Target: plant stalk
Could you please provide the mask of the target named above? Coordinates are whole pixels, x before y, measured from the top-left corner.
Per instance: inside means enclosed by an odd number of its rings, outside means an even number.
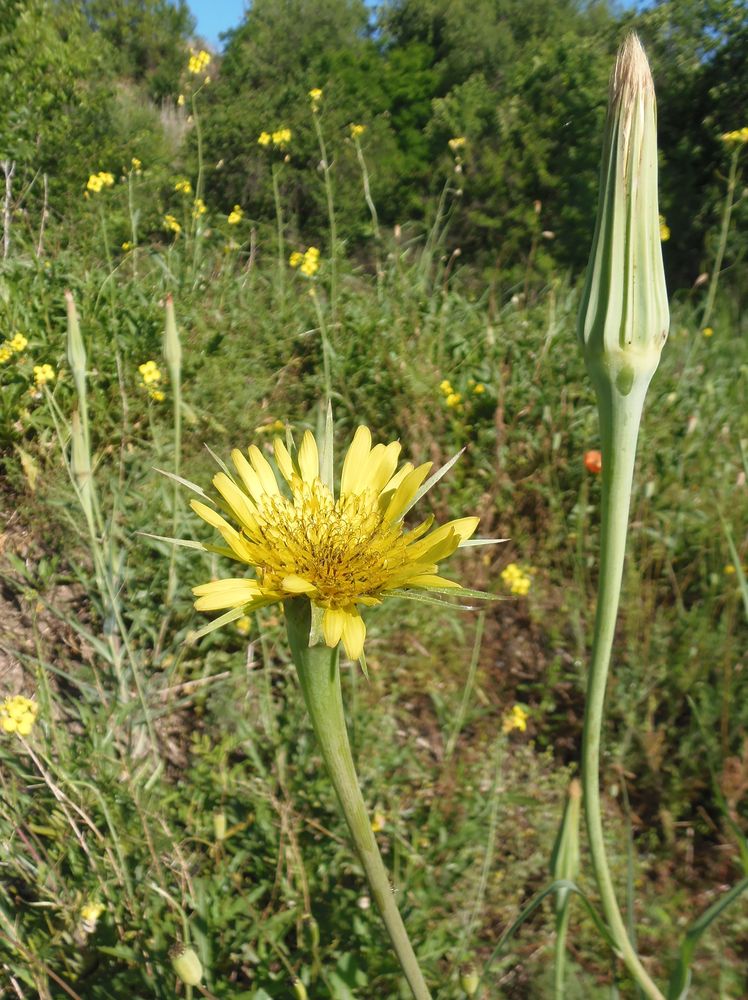
[[[365,871],[373,897],[383,919],[399,962],[416,1000],[431,1000],[431,995],[426,985],[393,895],[393,891],[374,836],[356,774],[347,733],[341,691],[338,650],[322,645],[309,646],[311,622],[311,605],[306,597],[285,601],[288,635],[305,702],[321,752],[357,853]]]
[[[622,959],[630,973],[649,1000],[664,1000],[663,995],[644,968],[631,942],[617,901],[605,850],[599,789],[601,737],[607,681],[620,595],[637,440],[644,399],[651,375],[645,378],[637,378],[626,396],[616,386],[603,380],[597,380],[602,448],[601,548],[597,607],[587,692],[582,755],[582,776],[585,813],[592,863],[606,920]]]

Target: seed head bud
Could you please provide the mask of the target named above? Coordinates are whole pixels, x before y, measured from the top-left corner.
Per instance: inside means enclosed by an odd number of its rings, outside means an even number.
[[[171,382],[174,386],[179,382],[181,369],[182,351],[176,322],[173,298],[169,293],[166,297],[165,314],[164,355],[167,365]]]
[[[169,954],[175,974],[185,985],[196,986],[201,983],[203,976],[203,970],[199,958],[193,949],[179,942],[171,947]]]
[[[227,827],[226,814],[222,810],[218,810],[213,813],[213,820],[214,838],[216,842],[223,842],[226,838]]]
[[[86,397],[86,354],[84,345],[81,335],[77,312],[72,293],[67,289],[65,293],[67,317],[67,355],[73,377],[79,397]]]
[[[657,367],[670,322],[661,249],[657,183],[656,103],[652,77],[644,51],[636,35],[631,33],[621,46],[610,82],[609,101],[601,168],[597,219],[579,317],[578,333],[587,367],[599,395],[609,385],[621,396],[627,396],[635,386],[642,398]]]
[[[460,986],[466,996],[473,997],[477,992],[480,981],[477,971],[472,967],[468,967],[462,970],[460,977]]]
[[[308,993],[302,980],[295,976],[292,980],[292,984],[295,997],[299,1000],[308,1000]]]
[[[582,791],[580,781],[576,778],[571,781],[561,823],[551,857],[551,872],[554,880],[574,881],[578,875],[580,859],[579,833]],[[559,911],[563,906],[569,891],[568,889],[560,889],[556,895],[556,907]]]

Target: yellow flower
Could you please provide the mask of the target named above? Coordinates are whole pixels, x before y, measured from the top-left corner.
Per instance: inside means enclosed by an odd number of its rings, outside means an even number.
[[[473,393],[479,395],[485,393],[485,387],[483,383],[476,383],[473,389]]]
[[[212,481],[221,498],[220,505],[239,525],[238,531],[211,506],[193,499],[192,509],[223,536],[226,555],[255,570],[255,577],[222,578],[193,588],[197,611],[233,609],[197,633],[201,635],[260,607],[305,594],[320,614],[324,642],[334,648],[341,640],[350,659],[361,657],[366,630],[358,608],[377,605],[391,595],[407,596],[411,588],[463,591],[458,585],[438,575],[438,565],[474,534],[479,518],[464,517],[432,530],[433,516],[407,531],[402,518],[418,498],[432,463],[415,468],[408,462],[397,471],[400,443],[373,446],[369,429],[360,425],[344,460],[338,497],[321,477],[318,444],[307,430],[294,460],[280,438],[274,438],[274,455],[284,488],[283,492],[273,468],[256,445],[249,446],[248,458],[237,448],[232,453],[236,477],[220,471]]]
[[[714,332],[713,328],[709,327],[705,327],[702,331],[703,336],[708,338],[712,337]]]
[[[258,138],[257,143],[263,147],[267,147],[270,143],[272,138],[270,134],[266,131],[263,131]]]
[[[517,595],[524,596],[529,592],[531,581],[530,577],[515,563],[510,563],[501,573],[502,580],[512,593]]]
[[[114,176],[109,172],[99,172],[98,177],[101,183],[102,187],[109,187],[113,186],[114,182]]]
[[[304,254],[298,251],[295,251],[290,254],[289,259],[289,265],[293,268],[297,268],[301,264],[304,259]]]
[[[727,564],[724,568],[724,573],[727,575],[732,575],[736,573],[736,567],[732,564]]]
[[[355,139],[361,136],[366,130],[366,126],[362,124],[351,124],[349,127],[351,137]]]
[[[505,735],[514,730],[525,732],[527,728],[528,713],[521,705],[515,704],[510,712],[504,718],[502,724],[502,730]]]
[[[251,629],[251,618],[245,615],[238,619],[235,624],[238,632],[243,636],[248,636]]]
[[[255,433],[261,434],[268,433],[275,433],[284,431],[286,426],[282,420],[278,419],[268,424],[262,425],[255,428]]]
[[[19,353],[24,351],[28,344],[27,338],[18,331],[8,343],[12,351]]]
[[[40,365],[35,365],[33,369],[33,373],[36,386],[40,388],[44,386],[49,382],[54,381],[56,374],[51,365],[47,364]]]
[[[181,107],[182,106],[184,106],[185,102],[185,95],[183,94],[179,94],[177,100],[177,105]]]
[[[207,51],[203,50],[196,51],[192,50],[188,65],[189,72],[194,75],[198,75],[204,71],[211,62],[211,56]]]
[[[386,819],[385,815],[378,811],[376,811],[371,821],[371,828],[374,833],[378,833],[385,829],[386,825]]]
[[[163,221],[163,225],[166,230],[174,232],[175,234],[179,234],[182,228],[181,225],[172,214],[165,214]]]
[[[95,931],[99,918],[105,909],[104,905],[100,903],[89,902],[82,907],[80,911],[80,921],[82,928],[86,934],[91,934]]]
[[[101,191],[103,185],[99,175],[94,175],[90,175],[86,186],[88,191],[95,193],[97,193]]]
[[[197,219],[201,216],[206,213],[207,209],[205,204],[202,198],[195,198],[193,205],[193,218]]]
[[[28,736],[32,731],[38,710],[38,705],[32,700],[20,695],[5,697],[0,706],[0,728],[7,733],[17,733],[22,736]]]
[[[317,112],[319,108],[319,104],[322,98],[322,88],[314,88],[308,93],[312,106],[312,111]]]
[[[451,138],[448,142],[449,147],[452,152],[455,153],[462,149],[466,146],[466,138],[463,136]]]
[[[448,393],[445,400],[446,405],[450,408],[456,409],[459,408],[462,400],[461,393],[452,392]]]
[[[142,171],[142,161],[136,157],[132,157],[131,162],[131,166],[134,171],[138,174]]]
[[[228,225],[236,225],[242,220],[243,216],[243,210],[239,205],[235,205],[233,209],[229,214],[227,218]]]
[[[126,241],[122,243],[121,248],[123,251],[128,252],[134,248],[134,244],[130,241]]]
[[[724,133],[720,137],[723,142],[727,144],[744,144],[748,143],[748,126],[745,126],[740,129]]]
[[[443,394],[448,396],[454,392],[453,388],[450,381],[445,379],[440,382],[439,387]]]
[[[319,260],[320,252],[318,248],[311,246],[305,252],[299,268],[300,272],[307,277],[313,277],[319,268]]]
[[[174,190],[179,193],[185,195],[190,195],[192,192],[192,186],[190,181],[185,178],[179,178],[174,185]]]
[[[4,364],[12,357],[14,352],[10,345],[10,341],[5,341],[0,347],[0,364]]]
[[[138,366],[142,381],[142,386],[149,386],[157,384],[161,381],[162,375],[155,361],[150,360]]]
[[[149,388],[149,395],[152,400],[159,403],[165,401],[165,393],[159,389]]]
[[[663,242],[668,241],[670,237],[670,230],[663,215],[659,215],[659,227],[660,241]]]
[[[290,142],[292,135],[291,129],[284,127],[277,130],[272,133],[272,143],[278,148],[283,149]]]

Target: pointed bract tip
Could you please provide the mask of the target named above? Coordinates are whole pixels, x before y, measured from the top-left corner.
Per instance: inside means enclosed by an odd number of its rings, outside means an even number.
[[[632,31],[627,36],[619,48],[616,61],[611,78],[611,105],[615,106],[627,99],[648,93],[654,94],[654,83],[646,55],[637,34]]]

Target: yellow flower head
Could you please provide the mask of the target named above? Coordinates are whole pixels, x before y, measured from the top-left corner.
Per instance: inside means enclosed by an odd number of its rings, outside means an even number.
[[[28,736],[32,731],[38,710],[38,705],[32,700],[20,695],[6,697],[0,705],[0,727],[6,733],[17,733],[22,736]]]
[[[440,382],[439,388],[446,397],[454,392],[454,391],[450,381],[445,379]]]
[[[304,254],[298,251],[293,251],[289,257],[289,265],[293,268],[297,268],[303,262],[304,258]]]
[[[511,593],[521,596],[525,596],[529,591],[531,584],[531,578],[515,563],[510,563],[501,573],[502,580],[509,589]]]
[[[131,166],[135,173],[140,173],[142,170],[142,161],[136,157],[132,157],[131,162]]]
[[[212,481],[221,498],[220,505],[238,525],[238,531],[212,506],[193,499],[191,508],[222,535],[225,547],[218,551],[254,570],[254,578],[241,577],[216,580],[193,588],[197,611],[233,609],[200,631],[200,635],[263,606],[305,595],[318,610],[325,644],[335,648],[341,640],[350,658],[361,657],[366,630],[359,608],[378,605],[386,598],[417,588],[462,591],[462,587],[438,575],[438,565],[474,534],[478,517],[456,519],[432,530],[433,516],[407,531],[402,518],[421,495],[431,462],[415,468],[409,462],[397,469],[401,447],[398,442],[373,446],[369,429],[360,426],[344,459],[338,496],[334,495],[326,461],[320,462],[317,440],[307,431],[294,459],[279,437],[274,439],[274,454],[281,481],[259,448],[251,444],[246,455],[237,448],[231,454],[236,473],[219,472]]]
[[[362,124],[351,124],[349,127],[351,137],[355,139],[361,136],[366,130],[366,126]]]
[[[514,730],[525,732],[527,728],[528,713],[521,705],[515,704],[510,712],[504,718],[502,724],[502,730],[505,735]]]
[[[86,186],[88,192],[99,193],[103,188],[113,186],[114,182],[114,176],[109,172],[100,171],[99,173],[90,175]]]
[[[319,262],[320,252],[318,248],[311,246],[305,252],[299,268],[300,272],[307,277],[313,277],[319,268]]]
[[[660,241],[663,242],[668,241],[670,237],[670,230],[663,215],[659,215],[659,227]]]
[[[292,134],[291,130],[284,126],[283,128],[276,130],[272,133],[272,141],[275,147],[283,150],[291,140]]]
[[[40,388],[44,386],[49,382],[54,381],[56,374],[51,365],[47,364],[33,366],[33,373],[36,386]]]
[[[260,133],[257,141],[259,145],[263,147],[267,147],[271,143],[272,139],[271,135],[268,131],[264,131]]]
[[[451,138],[448,142],[449,147],[453,154],[455,154],[466,146],[466,138],[463,136]]]
[[[235,205],[232,211],[227,215],[227,221],[229,225],[236,225],[242,220],[243,216],[243,210],[239,205]]]
[[[193,205],[193,218],[197,219],[201,216],[206,213],[207,209],[205,204],[202,198],[195,198]]]
[[[740,129],[735,130],[724,133],[720,136],[721,140],[726,144],[731,145],[740,145],[748,143],[748,126],[745,126]]]
[[[179,193],[185,195],[191,195],[192,191],[192,186],[190,181],[185,178],[179,178],[174,185],[174,190]]]
[[[211,61],[211,54],[204,50],[194,51],[193,49],[188,64],[188,69],[191,74],[196,75],[203,73]]]
[[[157,384],[161,381],[162,375],[155,361],[150,360],[138,366],[142,381],[142,386],[149,386]]]
[[[712,337],[714,332],[713,328],[709,327],[702,328],[702,333],[704,337],[708,338]]]
[[[181,225],[172,214],[165,214],[163,221],[163,225],[166,230],[179,234],[182,228]]]
[[[82,907],[80,911],[80,920],[82,928],[86,934],[91,934],[95,931],[99,918],[106,908],[103,904],[96,902],[89,902]]]
[[[177,105],[181,107],[184,106],[185,102],[185,95],[183,94],[179,94],[177,100]]]
[[[473,394],[479,395],[485,393],[485,387],[483,383],[476,383],[473,389]]]
[[[11,346],[9,341],[5,341],[0,347],[0,364],[6,363],[13,356],[14,352]]]
[[[447,393],[445,401],[447,407],[454,409],[459,409],[462,401],[461,393],[452,392]]]
[[[154,388],[149,388],[149,396],[154,402],[160,403],[165,400],[165,394],[162,390]]]
[[[123,251],[128,252],[134,248],[134,244],[130,241],[126,241],[122,243],[121,248]]]
[[[24,351],[28,344],[27,338],[19,332],[17,332],[8,343],[13,352],[20,353]]]
[[[323,92],[321,88],[314,88],[308,92],[311,103],[312,111],[316,113],[319,109],[319,105],[321,101]]]

